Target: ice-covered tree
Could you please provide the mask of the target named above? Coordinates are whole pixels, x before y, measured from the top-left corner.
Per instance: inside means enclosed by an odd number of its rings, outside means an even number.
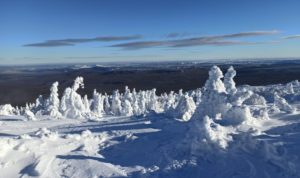
[[[91,111],[90,106],[91,108],[91,103],[88,98],[87,95],[84,95],[83,102],[84,107],[84,111],[83,112],[87,114],[90,114]]]
[[[65,117],[72,118],[84,118],[86,115],[86,107],[83,101],[81,96],[77,93],[77,90],[84,87],[83,78],[81,77],[77,77],[75,80],[73,85],[72,88],[66,88],[66,89],[61,100],[60,110]]]
[[[199,88],[197,89],[193,91],[192,91],[190,95],[191,95],[191,98],[192,96],[197,106],[201,101],[202,99],[202,93],[201,88]]]
[[[221,71],[218,67],[214,66],[210,71],[208,80],[206,82],[201,101],[197,107],[195,114],[194,113],[193,118],[202,118],[207,115],[210,118],[221,119],[221,123],[232,125],[240,124],[246,121],[253,119],[252,113],[250,111],[250,107],[243,105],[244,101],[248,99],[253,93],[253,92],[246,89],[237,91],[235,85],[233,78],[235,76],[235,72],[233,68],[229,68],[226,77],[227,77],[226,82],[226,91],[222,83],[221,78],[223,76]]]
[[[111,107],[111,111],[113,115],[121,115],[122,109],[120,97],[119,91],[117,90],[116,89],[113,93],[112,98]]]
[[[133,102],[132,106],[133,112],[133,114],[137,116],[142,114],[142,113],[139,107],[138,100],[137,99]]]
[[[210,69],[209,73],[209,77],[205,84],[205,90],[214,92],[218,93],[222,93],[226,91],[224,84],[221,79],[223,78],[223,74],[219,67],[215,66],[214,66]]]
[[[126,99],[123,104],[123,105],[122,109],[121,114],[125,116],[132,116],[133,114],[133,109],[129,100]]]
[[[194,113],[195,109],[196,109],[196,105],[192,98],[187,95],[183,96],[182,95],[180,100],[175,110],[171,110],[172,113],[173,111],[173,116],[176,118],[180,119],[184,121],[189,121]]]
[[[104,109],[104,96],[103,96],[95,90],[94,89],[93,98],[92,107],[92,111],[96,116],[101,117],[104,113],[105,112]]]
[[[175,96],[174,91],[170,91],[170,93],[165,95],[164,98],[165,96],[164,103],[164,111],[168,111],[170,109],[174,109],[176,104],[175,105],[176,100],[180,100],[180,99],[182,96],[183,95],[179,96]]]
[[[138,104],[139,108],[141,114],[145,114],[147,112],[146,108],[146,104],[147,98],[146,100],[146,95],[145,91],[142,91],[138,94],[140,95]]]
[[[111,114],[111,105],[109,101],[109,97],[105,92],[104,99],[104,112],[107,114]]]
[[[156,91],[155,87],[154,89],[153,89],[149,92],[148,101],[149,102],[148,105],[148,109],[153,111],[157,111],[158,107]]]
[[[14,115],[15,113],[15,109],[12,105],[8,104],[4,104],[6,105],[0,105],[0,115]]]
[[[38,115],[42,115],[44,111],[45,107],[46,104],[42,95],[38,95],[40,96],[36,99],[35,105],[33,109],[33,112],[37,113]]]
[[[131,92],[129,88],[127,87],[129,86],[125,86],[124,99],[125,100],[129,100],[127,101],[132,102],[133,101],[133,97]]]
[[[27,120],[32,120],[30,121],[34,120],[37,120],[34,113],[28,108],[30,107],[25,107],[24,113],[23,114]]]
[[[234,70],[233,66],[230,66],[227,71],[224,77],[224,85],[226,89],[226,92],[230,94],[232,94],[236,92],[237,91],[236,86],[236,85],[233,79],[236,75],[236,71]]]
[[[205,84],[204,90],[202,94],[201,101],[197,107],[197,108],[193,117],[194,118],[202,119],[203,117],[207,115],[209,117],[215,118],[218,114],[226,112],[231,106],[227,101],[227,96],[224,85],[221,79],[223,75],[222,71],[217,66],[213,66],[210,70],[208,79]]]
[[[58,118],[62,116],[60,112],[59,111],[60,102],[58,92],[58,87],[59,83],[58,82],[54,82],[51,87],[50,90],[50,95],[48,99],[46,100],[45,109],[45,115],[48,115],[55,118]]]
[[[295,92],[294,91],[294,87],[292,82],[291,82],[287,84],[286,87],[285,92],[288,94],[294,94]]]

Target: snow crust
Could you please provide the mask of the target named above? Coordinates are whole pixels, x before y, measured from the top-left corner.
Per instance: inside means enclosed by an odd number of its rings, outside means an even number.
[[[0,106],[0,177],[175,177],[300,177],[300,151],[300,136],[299,112],[300,86],[299,81],[293,81],[287,84],[253,87],[255,86],[236,86],[234,78],[237,74],[233,67],[229,67],[225,75],[219,67],[213,66],[209,72],[209,76],[203,88],[199,88],[188,92],[179,91],[156,95],[156,89],[139,91],[125,87],[125,92],[121,93],[117,90],[111,95],[99,93],[95,89],[91,98],[79,95],[78,90],[84,87],[84,79],[80,77],[75,78],[73,86],[65,89],[62,96],[58,96],[59,82],[54,82],[50,89],[49,97],[39,96],[35,103],[30,103],[20,107],[14,107],[9,104]]]

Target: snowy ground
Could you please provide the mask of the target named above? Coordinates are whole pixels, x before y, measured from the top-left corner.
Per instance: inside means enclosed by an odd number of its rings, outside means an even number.
[[[232,77],[236,76],[232,67],[225,75],[224,82],[220,80],[223,76],[217,67],[213,67],[205,87],[201,90],[185,94],[170,93],[169,95],[155,96],[155,90],[136,93],[127,90],[127,94],[116,94],[112,96],[105,96],[94,92],[94,99],[83,98],[76,93],[76,89],[83,84],[79,82],[71,88],[67,89],[61,100],[57,95],[57,82],[52,86],[50,97],[42,105],[40,97],[36,104],[20,108],[13,108],[8,105],[0,106],[0,178],[29,177],[57,178],[56,177],[74,178],[89,177],[170,177],[174,178],[203,177],[234,177],[238,178],[251,177],[289,178],[300,177],[300,107],[299,103],[300,85],[297,81],[284,85],[257,87],[242,86],[236,88]],[[109,103],[105,104],[105,98]]]
[[[194,153],[190,147],[186,135],[189,125],[181,122],[164,118],[158,115],[146,117],[107,117],[100,121],[60,120],[23,121],[15,117],[1,117],[0,136],[0,167],[1,177],[93,177],[212,177],[286,177],[299,176],[300,136],[300,114],[277,114],[269,121],[265,121],[259,125],[266,129],[262,134],[252,137],[243,134],[244,139],[236,138],[237,142],[232,142],[227,150],[209,149],[204,148],[198,153]]]

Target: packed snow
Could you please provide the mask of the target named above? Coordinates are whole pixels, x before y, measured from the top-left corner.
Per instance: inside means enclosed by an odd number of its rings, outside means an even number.
[[[73,85],[65,89],[63,95],[59,96],[59,82],[54,82],[47,97],[39,96],[34,103],[29,103],[21,107],[14,107],[9,104],[0,105],[0,178],[29,177],[79,177],[170,177],[174,178],[191,177],[260,177],[285,178],[300,177],[300,112],[300,84],[297,80],[284,84],[265,86],[236,86],[234,78],[237,74],[233,67],[229,68],[225,74],[217,66],[213,66],[209,72],[209,76],[203,88],[199,88],[188,92],[179,91],[156,95],[156,89],[139,91],[125,87],[125,92],[121,93],[117,90],[111,95],[100,93],[94,90],[92,98],[78,94],[79,89],[84,87],[84,80],[81,76],[76,78]]]

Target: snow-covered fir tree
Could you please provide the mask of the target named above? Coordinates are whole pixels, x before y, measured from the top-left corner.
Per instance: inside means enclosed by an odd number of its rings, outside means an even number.
[[[193,99],[187,95],[183,95],[185,96],[181,96],[177,105],[175,109],[170,111],[172,112],[174,117],[184,121],[189,121],[194,113],[196,108],[196,105]]]
[[[93,96],[92,107],[91,105],[92,109],[92,113],[93,112],[95,116],[99,117],[103,117],[101,116],[105,113],[104,108],[104,101],[105,97],[103,96],[95,90],[94,91]]]
[[[236,92],[237,91],[235,82],[234,81],[234,77],[236,76],[236,72],[233,67],[234,66],[230,66],[227,71],[224,77],[224,85],[226,89],[226,92],[232,94]]]
[[[113,115],[121,115],[122,111],[121,101],[120,99],[120,95],[118,90],[115,90],[113,93],[112,97],[111,106],[111,111]]]
[[[123,101],[123,105],[122,109],[121,114],[125,116],[132,116],[133,114],[133,109],[131,105],[131,102],[129,100],[125,99],[124,103]]]
[[[70,89],[69,87],[67,88],[66,89],[61,100],[60,110],[63,115],[64,116],[68,118],[84,118],[86,115],[86,106],[85,106],[82,98],[77,92],[78,89],[84,87],[83,78],[81,77],[77,77],[74,82],[73,86]]]
[[[59,83],[58,82],[54,82],[51,87],[50,90],[50,95],[48,99],[46,100],[45,107],[45,113],[43,114],[48,115],[52,117],[57,118],[58,118],[62,116],[60,112],[59,113],[60,99],[59,101],[58,87]],[[41,100],[40,98],[39,103],[43,102]]]

